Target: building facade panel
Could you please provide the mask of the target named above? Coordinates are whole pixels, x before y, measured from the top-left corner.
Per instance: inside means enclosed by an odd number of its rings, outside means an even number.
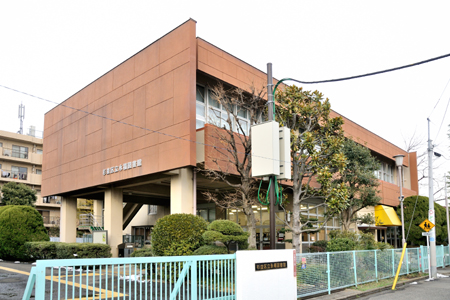
[[[157,172],[195,164],[195,144],[185,140],[195,140],[195,100],[196,52],[195,21],[191,19],[101,77],[46,114],[45,121],[45,129],[51,131],[44,138],[49,150],[48,154],[53,157],[44,157],[44,164],[43,195],[54,195],[88,187],[148,174],[147,172]],[[160,137],[150,130],[170,132],[180,136],[178,130],[182,128],[182,140],[170,139],[165,136]],[[67,115],[63,104],[100,115],[105,118],[90,116],[76,111]],[[145,168],[141,167],[118,171],[118,167],[129,162],[135,162],[140,159]],[[150,131],[121,123],[117,121],[148,128]],[[107,168],[113,168],[111,174],[102,175]],[[81,179],[77,179],[87,173],[93,176]],[[98,162],[90,167],[93,161]],[[150,156],[151,152],[158,154]]]

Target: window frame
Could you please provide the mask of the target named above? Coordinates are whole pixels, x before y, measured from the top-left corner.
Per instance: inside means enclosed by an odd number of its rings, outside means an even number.
[[[12,178],[23,180],[27,180],[28,170],[28,168],[26,167],[15,166],[11,166],[11,174]],[[17,168],[17,172],[14,171],[14,168]],[[24,170],[26,171],[24,172],[20,172]],[[20,176],[23,175],[24,175],[25,173],[25,176]],[[17,177],[14,176],[18,175],[17,176]]]
[[[221,128],[226,127],[224,128],[229,129],[227,120],[228,118],[228,113],[221,103],[218,103],[218,107],[209,102],[215,101],[212,97],[212,91],[206,87],[200,84],[196,84],[196,129],[204,128],[204,124],[211,124]],[[245,108],[245,117],[239,116],[238,113],[238,106],[233,104],[233,113],[237,115],[236,119],[232,114],[232,129],[234,132],[238,132],[238,127],[237,123],[241,121],[246,123],[245,135],[248,135],[250,130],[251,123],[249,110]],[[203,102],[198,100],[198,87],[203,88]],[[204,111],[203,110],[204,116],[197,113],[198,109],[203,107]],[[203,122],[203,127],[198,126]],[[211,116],[214,112],[214,117]]]
[[[28,147],[21,146],[17,145],[12,145],[12,151],[11,156],[16,158],[27,159],[28,159],[28,155],[29,151]],[[19,149],[18,150],[16,149],[15,148],[15,147]],[[26,151],[23,151],[24,150]]]

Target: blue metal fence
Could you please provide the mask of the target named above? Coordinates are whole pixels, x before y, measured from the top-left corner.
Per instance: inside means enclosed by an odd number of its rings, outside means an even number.
[[[329,293],[334,290],[369,282],[376,281],[387,278],[395,277],[402,251],[402,249],[391,249],[383,251],[377,250],[345,251],[341,252],[313,253],[309,253],[297,254],[297,293],[298,297],[303,297],[316,294],[328,292]],[[417,272],[428,272],[427,248],[422,246],[419,248],[407,248],[400,272],[401,275]],[[450,265],[449,246],[436,246],[437,267],[442,267]]]
[[[236,257],[234,253],[229,255],[162,257],[113,258],[97,259],[39,260],[32,269],[23,299],[30,299],[34,285],[35,287],[35,299],[150,299],[166,299],[219,300],[235,299]]]

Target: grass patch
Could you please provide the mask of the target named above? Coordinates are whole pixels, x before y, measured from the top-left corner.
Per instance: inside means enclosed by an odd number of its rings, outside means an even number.
[[[361,291],[365,291],[374,289],[388,286],[392,286],[394,281],[394,277],[390,278],[384,279],[382,279],[377,282],[376,281],[368,283],[363,284],[359,284],[358,287],[352,287],[350,288],[356,290]],[[399,276],[397,283],[397,286],[403,282],[409,280],[416,278],[419,278],[425,276],[421,273],[416,272],[418,273],[413,273],[406,275]]]

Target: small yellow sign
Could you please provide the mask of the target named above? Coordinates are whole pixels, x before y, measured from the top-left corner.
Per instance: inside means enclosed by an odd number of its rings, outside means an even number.
[[[419,225],[425,232],[429,232],[434,226],[435,228],[435,225],[427,219],[425,220],[420,224]]]

